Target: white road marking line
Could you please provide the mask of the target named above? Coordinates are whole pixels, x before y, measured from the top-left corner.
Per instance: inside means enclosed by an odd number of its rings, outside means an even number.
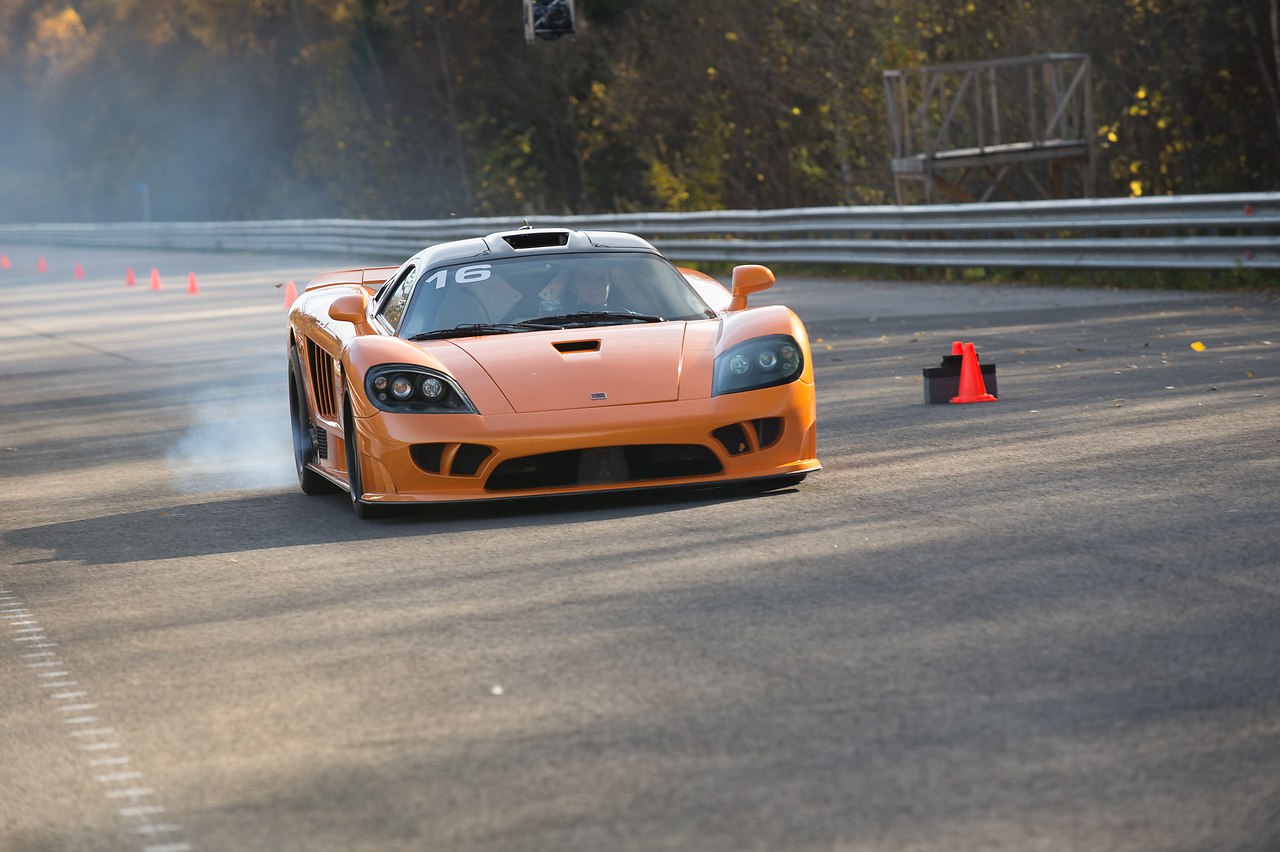
[[[107,798],[133,798],[154,795],[155,791],[151,788],[139,787],[133,787],[120,790],[113,790],[106,793]]]
[[[113,733],[115,729],[112,727],[87,729],[70,732],[71,736],[80,737],[93,737],[100,736],[104,734]]]
[[[49,669],[35,672],[42,688],[62,688],[79,686],[54,651],[38,650],[57,648],[59,643],[50,641],[45,630],[21,599],[0,587],[0,620],[8,624],[11,638],[15,643],[30,643],[22,647],[21,659],[35,661],[24,663],[25,667],[32,670]],[[130,833],[154,838],[160,835],[181,832],[183,826],[172,823],[155,823],[144,820],[148,816],[167,812],[164,805],[133,805],[117,809],[122,818],[143,818],[143,824],[132,827]],[[108,789],[104,795],[110,799],[124,799],[132,801],[157,794],[154,789],[142,786]],[[95,782],[112,785],[122,782],[139,782],[145,774],[141,771],[125,770],[94,775]],[[191,852],[191,844],[183,842],[147,844],[142,852]],[[88,765],[92,767],[124,766],[130,763],[129,756],[117,755],[89,758]],[[75,729],[69,732],[74,737],[95,739],[115,732],[114,726]],[[77,744],[79,749],[90,752],[101,752],[121,749],[120,742],[98,741]],[[104,717],[91,715],[78,715],[62,719],[64,724],[73,726],[104,723]],[[60,713],[81,713],[99,708],[96,703],[83,702],[62,705],[57,708]],[[87,690],[69,690],[49,694],[54,700],[67,700],[88,697]]]
[[[166,812],[165,806],[161,805],[145,805],[143,806],[135,806],[120,808],[118,812],[122,816],[126,817],[141,816]]]
[[[129,763],[130,757],[106,757],[104,758],[95,758],[88,761],[88,766],[98,766],[121,765]]]

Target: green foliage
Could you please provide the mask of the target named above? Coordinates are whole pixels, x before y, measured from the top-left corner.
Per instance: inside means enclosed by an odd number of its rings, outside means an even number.
[[[674,0],[579,0],[579,35],[558,41],[523,44],[519,2],[505,0],[33,0],[0,4],[0,185],[3,220],[139,218],[138,182],[148,184],[154,218],[362,216],[388,218],[885,203],[892,196],[883,70],[934,63],[1083,49],[1092,55],[1099,195],[1265,190],[1280,186],[1280,90],[1270,0],[1087,0],[1071,5],[1041,0],[704,0],[695,4]]]

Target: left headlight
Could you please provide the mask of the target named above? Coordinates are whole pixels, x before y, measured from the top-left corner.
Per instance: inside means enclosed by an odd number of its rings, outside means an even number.
[[[373,405],[384,411],[402,413],[476,413],[475,407],[454,380],[443,373],[420,366],[399,364],[379,365],[367,371],[364,384],[366,396]]]
[[[716,358],[714,368],[713,395],[717,395],[759,389],[788,383],[797,379],[805,368],[803,354],[795,339],[788,335],[779,334],[750,340],[728,349]]]

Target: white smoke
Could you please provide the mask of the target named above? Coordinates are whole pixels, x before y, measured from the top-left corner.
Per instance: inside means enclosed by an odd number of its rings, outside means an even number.
[[[276,381],[258,383],[254,386],[219,389],[222,393],[206,393],[205,400],[192,406],[189,412],[190,426],[166,456],[176,487],[185,493],[283,487],[295,483],[287,390],[287,385],[282,376]]]

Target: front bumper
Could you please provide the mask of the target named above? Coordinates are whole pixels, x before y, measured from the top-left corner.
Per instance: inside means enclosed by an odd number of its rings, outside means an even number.
[[[817,457],[814,386],[799,381],[783,386],[696,400],[505,415],[376,413],[355,419],[367,503],[455,502],[677,486],[723,484],[810,472],[821,468]],[[693,472],[654,476],[621,464],[622,471],[585,481],[511,487],[512,479],[493,476],[506,461],[518,466],[528,459],[592,450],[607,461],[606,448],[656,447],[703,447],[716,464],[700,464]],[[754,423],[770,421],[763,447]],[[432,446],[431,460],[424,467],[422,445]],[[454,465],[465,453],[469,461]],[[508,484],[494,487],[500,479]],[[483,450],[489,451],[476,463]]]

